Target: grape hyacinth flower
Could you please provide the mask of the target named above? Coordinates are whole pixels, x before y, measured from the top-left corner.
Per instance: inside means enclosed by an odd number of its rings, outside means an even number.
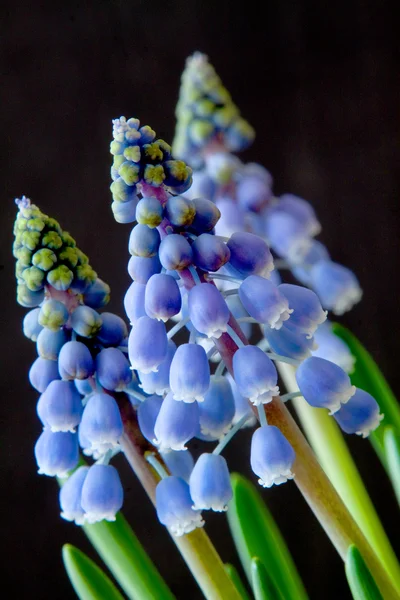
[[[357,388],[354,394],[346,404],[342,405],[338,411],[333,416],[343,431],[349,434],[355,434],[360,435],[364,438],[368,436],[370,432],[375,430],[379,426],[380,422],[383,418],[378,404],[374,398],[368,393],[362,390]]]
[[[201,516],[201,510],[193,510],[193,501],[190,494],[189,486],[181,477],[172,476],[162,479],[158,484],[156,490],[156,499],[157,515],[160,522],[165,525],[172,534],[178,537],[190,532],[199,527],[203,527],[204,522]]]
[[[232,497],[232,490],[230,480],[228,467],[225,459],[220,455],[207,453],[203,453],[197,460],[191,473],[189,483],[191,496],[193,500],[193,510],[212,510],[218,512],[222,512],[227,510],[227,505]]]
[[[123,488],[117,470],[112,465],[96,464],[89,468],[82,486],[81,497],[81,505],[88,523],[93,523],[104,520],[111,521],[115,521],[115,515],[121,509],[123,502]]]
[[[280,430],[274,426],[266,425],[255,430],[252,438],[251,449],[251,466],[254,473],[260,477],[259,483],[264,487],[270,487],[273,485],[279,485],[294,477],[292,468],[295,458],[295,452]]]

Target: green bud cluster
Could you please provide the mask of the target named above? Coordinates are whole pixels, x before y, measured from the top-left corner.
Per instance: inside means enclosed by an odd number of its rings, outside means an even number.
[[[234,152],[242,150],[252,143],[255,133],[252,127],[240,115],[239,110],[233,102],[229,93],[205,55],[198,52],[187,59],[185,70],[182,75],[179,99],[176,109],[177,124],[175,138],[173,144],[173,151],[176,156],[187,161],[195,168],[201,161],[201,151],[208,144],[214,142],[223,144],[227,150]]]
[[[16,202],[19,208],[14,227],[15,240],[13,246],[13,254],[16,259],[17,298],[19,303],[25,306],[33,306],[39,304],[43,297],[45,285],[50,285],[61,292],[70,289],[77,293],[82,293],[97,279],[97,274],[89,264],[88,258],[76,245],[75,241],[68,232],[63,231],[58,222],[41,212],[39,208],[24,197]]]

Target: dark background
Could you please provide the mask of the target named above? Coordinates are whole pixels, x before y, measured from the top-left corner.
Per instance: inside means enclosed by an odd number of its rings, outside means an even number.
[[[379,363],[396,393],[400,393],[400,371],[398,363],[399,301],[399,198],[400,184],[398,27],[391,2],[243,2],[235,6],[227,0],[54,2],[4,2],[1,23],[1,203],[1,298],[5,305],[1,312],[1,493],[2,585],[10,582],[13,598],[72,599],[74,595],[64,573],[60,556],[61,544],[69,541],[95,556],[80,529],[58,518],[57,487],[52,479],[37,476],[32,450],[40,429],[35,413],[36,393],[29,385],[26,373],[35,356],[35,346],[22,336],[21,321],[26,311],[15,304],[15,285],[11,252],[14,197],[26,194],[74,235],[102,278],[110,283],[113,291],[111,309],[123,315],[122,298],[130,280],[126,272],[128,227],[114,223],[110,209],[108,145],[111,137],[111,119],[120,115],[137,116],[171,142],[179,81],[185,58],[196,49],[207,53],[239,107],[257,131],[257,140],[242,159],[260,161],[275,175],[275,193],[292,192],[311,200],[323,224],[322,241],[328,245],[334,259],[355,269],[365,293],[362,303],[342,319],[362,339]],[[289,545],[312,599],[349,598],[341,562],[293,483],[262,492]],[[201,597],[169,538],[155,520],[153,510],[136,480],[119,460],[126,488],[124,513],[179,599]],[[387,480],[368,442],[353,438],[348,440],[392,542],[400,549],[395,499]],[[224,516],[210,514],[206,526],[224,560],[237,563]],[[232,468],[248,472],[248,438],[244,432],[235,439],[226,453]]]

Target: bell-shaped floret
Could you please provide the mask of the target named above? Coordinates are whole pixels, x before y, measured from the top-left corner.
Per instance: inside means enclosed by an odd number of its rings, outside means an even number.
[[[186,403],[191,403],[196,400],[201,402],[209,387],[210,381],[210,369],[206,353],[203,347],[195,344],[190,343],[179,346],[174,355],[171,363],[170,372],[170,387],[175,401],[182,401]]]
[[[161,241],[159,231],[155,228],[149,228],[147,225],[137,224],[132,230],[130,235],[128,248],[131,255],[136,256],[149,258],[154,256],[158,253],[158,249]]]
[[[227,329],[230,313],[229,309],[222,295],[214,285],[209,283],[203,283],[193,287],[190,291],[188,297],[188,306],[190,319],[193,325],[199,332],[204,334],[208,337],[219,338]]]
[[[57,331],[53,331],[45,327],[39,334],[37,340],[37,350],[40,357],[50,360],[57,361],[61,349],[68,340],[68,335],[64,329],[60,329]]]
[[[168,270],[181,270],[186,268],[192,263],[193,255],[192,249],[188,241],[184,236],[177,234],[170,234],[165,237],[160,244],[159,253],[159,258],[163,267]]]
[[[197,402],[189,403],[175,401],[171,392],[165,398],[163,402],[154,427],[155,435],[153,442],[159,447],[160,451],[173,450],[186,450],[185,444],[197,434],[199,430],[199,408]]]
[[[359,302],[362,296],[362,291],[356,277],[352,271],[341,265],[328,260],[320,260],[312,268],[310,272],[311,283],[313,288],[318,295],[323,306],[329,310],[332,310],[335,314],[340,315],[346,312]]]
[[[108,312],[104,312],[101,314],[102,324],[101,329],[97,336],[97,338],[102,345],[107,346],[118,346],[124,338],[128,336],[128,330],[126,324],[122,318],[113,313]]]
[[[250,174],[241,178],[236,189],[236,196],[239,204],[244,210],[258,213],[261,212],[270,201],[272,197],[272,177],[270,177],[269,181],[265,178]]]
[[[82,404],[80,395],[72,381],[65,381],[55,380],[50,383],[38,402],[38,413],[41,420],[44,425],[50,428],[52,432],[74,432],[76,427],[80,423],[82,412]]]
[[[147,316],[144,303],[145,301],[145,295],[146,285],[135,281],[131,284],[126,293],[124,299],[124,305],[125,311],[131,324],[134,325],[139,318],[143,316]]]
[[[286,326],[291,329],[299,333],[303,333],[311,338],[318,326],[326,320],[327,313],[323,309],[320,301],[317,295],[311,290],[301,286],[286,284],[281,284],[278,288],[280,293],[285,296],[293,313]]]
[[[312,285],[311,280],[311,267],[319,261],[322,260],[329,260],[329,254],[325,245],[315,239],[311,239],[311,244],[307,252],[304,256],[300,264],[292,267],[292,272],[297,279],[304,285],[308,286]]]
[[[190,494],[193,500],[193,510],[212,510],[218,512],[226,511],[228,507],[227,505],[232,497],[232,489],[228,467],[225,458],[220,455],[204,453],[198,458],[189,479]]]
[[[192,180],[192,185],[185,194],[185,197],[190,199],[201,198],[205,198],[209,200],[213,200],[216,186],[215,184],[209,175],[206,169],[201,170],[194,170]]]
[[[132,367],[144,373],[148,373],[152,371],[157,371],[158,367],[165,359],[167,355],[168,345],[168,340],[164,323],[145,316],[138,319],[131,330],[129,337],[129,357]]]
[[[85,513],[85,518],[89,523],[93,523],[104,520],[111,521],[115,521],[116,513],[122,508],[123,500],[123,489],[118,472],[112,465],[95,464],[89,468],[82,486],[81,501],[81,505]]]
[[[248,345],[240,348],[236,351],[233,357],[233,364],[234,378],[240,393],[251,401],[255,405],[264,404],[270,402],[274,396],[279,395],[279,389],[277,385],[277,381],[278,377],[276,369],[273,363],[265,353],[259,347]]]
[[[80,379],[78,380],[86,379],[94,374],[94,363],[90,351],[86,345],[81,342],[75,341],[69,341],[62,346],[58,359],[58,365],[60,374],[63,379],[67,380]]]
[[[279,428],[269,425],[265,425],[255,430],[252,437],[250,461],[252,470],[259,478],[259,484],[265,487],[270,487],[273,485],[279,485],[294,477],[292,468],[295,458],[295,453],[292,447]]]
[[[24,335],[32,341],[36,342],[38,336],[43,327],[39,322],[38,319],[40,312],[41,308],[34,308],[28,312],[25,316],[23,320],[23,331]]]
[[[156,503],[157,515],[160,522],[167,527],[171,534],[175,536],[180,536],[189,533],[198,527],[202,527],[204,523],[199,510],[193,510],[193,502],[190,493],[189,486],[181,477],[172,476],[162,479],[158,484],[156,490]]]
[[[168,198],[165,208],[166,216],[172,225],[178,227],[187,227],[191,225],[195,217],[196,211],[194,203],[189,198],[182,196],[172,196]]]
[[[38,392],[43,393],[52,381],[60,379],[58,365],[56,361],[38,357],[31,366],[29,373],[29,380],[31,384]]]
[[[134,281],[145,285],[152,275],[156,274],[161,272],[162,266],[158,255],[148,258],[147,257],[133,256],[132,255],[128,263],[128,272],[130,276]]]
[[[208,436],[214,439],[219,439],[230,429],[235,412],[235,403],[231,387],[226,377],[213,375],[210,382],[210,386],[203,400],[199,405],[200,430],[203,435]]]
[[[163,400],[162,396],[152,395],[139,404],[137,409],[138,421],[140,429],[143,435],[150,443],[154,443],[155,435],[154,429],[157,418],[160,411]]]
[[[280,329],[283,323],[289,319],[293,310],[289,305],[288,300],[272,282],[262,277],[255,275],[251,275],[245,279],[239,288],[239,297],[244,307],[250,315],[260,323],[264,323],[272,329]]]
[[[68,472],[76,466],[79,458],[77,434],[69,432],[59,432],[53,433],[49,429],[45,429],[37,441],[34,450],[39,474],[43,474],[49,476],[55,476],[63,478],[67,476]]]
[[[97,278],[94,283],[89,286],[85,291],[83,296],[83,300],[84,304],[94,309],[98,309],[103,307],[109,303],[110,297],[110,288],[108,284],[103,281],[99,278]]]
[[[88,306],[81,305],[77,307],[71,316],[71,324],[74,331],[80,336],[90,338],[96,336],[100,330],[102,325],[102,320],[100,314]]]
[[[232,266],[243,278],[253,275],[258,275],[268,278],[271,272],[274,268],[272,255],[265,241],[260,237],[251,233],[245,232],[238,232],[233,234],[227,244],[231,254],[230,259],[228,264]]]
[[[68,311],[64,303],[60,301],[52,299],[49,299],[44,302],[41,307],[38,319],[40,325],[49,329],[53,331],[57,331],[67,322],[69,315]]]
[[[331,415],[338,411],[341,407],[341,405],[347,403],[351,397],[355,394],[356,388],[352,385],[349,377],[345,371],[335,364],[327,360],[313,356],[301,363],[296,372],[296,380],[299,386],[300,391],[305,399],[311,406],[329,409]]]
[[[296,220],[292,215],[279,211],[274,210],[267,213],[266,220],[266,228],[265,232],[268,242],[273,250],[280,256],[285,258],[296,265],[301,264],[309,251],[312,243],[311,239],[305,227]]]
[[[94,382],[93,381],[93,386],[90,379],[85,379],[87,380],[75,380],[74,383],[76,388],[81,395],[84,396],[88,395],[92,393],[93,389]]]
[[[229,261],[230,255],[230,251],[227,245],[220,239],[214,235],[204,233],[197,238],[192,245],[193,257],[193,261],[196,266],[205,271],[209,271],[213,272],[217,271],[225,264]]]
[[[162,458],[168,469],[173,476],[180,477],[189,484],[189,478],[194,466],[194,460],[192,455],[189,450],[184,451],[186,452],[169,450],[165,452],[161,453]]]
[[[316,346],[313,337],[309,338],[304,334],[288,328],[285,322],[279,330],[273,330],[268,327],[264,327],[264,335],[269,344],[271,350],[277,354],[298,360],[302,360],[309,357]]]
[[[117,348],[105,348],[99,352],[96,358],[96,372],[98,380],[101,386],[107,390],[116,391],[122,391],[132,382],[132,372],[128,361],[123,352]]]
[[[312,355],[331,361],[339,366],[348,373],[350,373],[354,370],[355,358],[346,343],[333,332],[331,323],[327,321],[319,326],[314,335],[314,338],[318,348],[312,352]]]
[[[66,520],[74,522],[78,525],[82,525],[85,521],[85,514],[81,504],[82,488],[90,467],[85,466],[81,466],[69,477],[63,485],[60,491],[59,496],[61,511],[61,517]]]
[[[153,275],[146,284],[145,299],[145,309],[148,316],[154,319],[165,321],[179,313],[181,309],[182,301],[179,287],[175,279],[170,275],[162,273]]]
[[[367,392],[357,388],[355,393],[346,404],[342,406],[333,416],[343,431],[349,434],[355,434],[360,435],[365,438],[378,427],[384,415],[380,413],[380,407],[374,398]]]
[[[91,449],[103,453],[116,447],[123,432],[123,425],[118,405],[113,397],[104,393],[94,393],[89,399],[84,409],[79,430],[81,435],[90,443]]]
[[[168,340],[168,346],[167,355],[163,362],[158,367],[158,371],[147,373],[137,372],[140,380],[140,386],[146,394],[152,394],[163,395],[170,391],[170,369],[172,360],[176,350],[176,345],[172,340]]]

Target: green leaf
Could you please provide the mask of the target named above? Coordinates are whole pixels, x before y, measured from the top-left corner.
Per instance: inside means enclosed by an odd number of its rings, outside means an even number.
[[[129,598],[133,600],[173,600],[174,596],[169,589],[122,514],[118,513],[114,522],[102,521],[94,524],[82,526],[92,544]]]
[[[245,588],[243,583],[237,570],[233,565],[229,563],[225,563],[224,567],[226,572],[238,591],[242,599],[243,600],[251,600]]]
[[[259,557],[263,564],[267,564],[274,584],[281,592],[285,600],[307,600],[307,595],[290,554],[275,522],[255,487],[245,477],[234,473],[231,477],[233,492],[233,498],[229,504],[227,515],[231,532],[239,555],[250,584],[252,584],[252,571],[251,562],[253,557]]]
[[[355,336],[346,328],[342,324],[333,323],[333,332],[345,342],[356,359],[354,372],[350,376],[352,384],[370,393],[377,401],[384,416],[380,426],[373,432],[369,435],[369,439],[373,445],[379,457],[386,468],[388,467],[385,453],[384,432],[386,426],[392,426],[397,434],[400,435],[400,407],[390,387],[378,366],[370,354]]]
[[[358,549],[355,545],[350,545],[345,562],[345,570],[350,589],[354,600],[383,600],[378,588],[371,574]]]
[[[87,556],[77,548],[69,544],[65,544],[62,549],[62,555],[65,568],[71,583],[78,597],[82,600],[123,600],[123,597],[105,573]]]
[[[285,600],[274,584],[261,560],[257,557],[254,557],[251,562],[251,570],[254,594],[255,596],[255,600]]]
[[[391,425],[384,429],[384,445],[388,471],[397,499],[400,505],[400,436]]]

